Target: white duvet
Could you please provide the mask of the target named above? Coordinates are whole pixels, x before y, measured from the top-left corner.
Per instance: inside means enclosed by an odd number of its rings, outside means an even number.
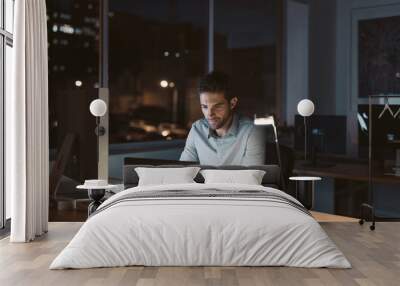
[[[290,205],[255,199],[246,199],[218,198],[154,199],[138,201],[126,201],[113,205],[117,199],[131,192],[174,190],[202,190],[212,188],[220,190],[263,190],[284,196],[298,202],[293,198],[278,190],[261,186],[230,184],[180,184],[174,185],[137,187],[126,190],[115,195],[101,205],[104,210],[88,219],[72,240],[51,264],[49,269],[105,267],[136,265],[155,266],[279,266],[351,268],[350,264],[320,226],[312,217]]]

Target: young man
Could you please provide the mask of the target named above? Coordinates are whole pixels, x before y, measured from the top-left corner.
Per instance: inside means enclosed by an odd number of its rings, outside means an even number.
[[[265,154],[265,137],[262,130],[253,125],[253,121],[237,114],[235,110],[238,103],[238,98],[230,96],[228,85],[228,76],[220,72],[213,72],[208,74],[200,80],[199,88],[200,104],[204,117],[193,124],[188,136],[184,150],[181,155],[180,161],[196,161],[203,165],[257,165],[264,164]]]

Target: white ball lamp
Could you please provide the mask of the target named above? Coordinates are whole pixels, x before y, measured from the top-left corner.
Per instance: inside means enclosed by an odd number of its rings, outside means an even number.
[[[301,116],[306,117],[311,116],[314,112],[315,108],[314,104],[311,100],[307,99],[303,99],[298,103],[297,108],[298,112]]]
[[[90,111],[93,116],[100,117],[104,116],[107,110],[107,107],[106,102],[100,99],[96,99],[92,101],[90,105]]]
[[[98,99],[94,99],[90,104],[89,109],[91,114],[96,117],[96,126],[95,133],[97,136],[97,162],[99,162],[99,137],[104,135],[106,132],[105,128],[102,126],[100,126],[100,117],[104,116],[106,114],[107,110],[107,105],[104,100]]]
[[[298,113],[304,118],[304,124],[305,136],[304,141],[305,139],[304,150],[304,160],[307,160],[307,129],[306,118],[310,116],[314,113],[315,108],[314,104],[311,100],[307,99],[303,99],[298,103],[297,108]]]

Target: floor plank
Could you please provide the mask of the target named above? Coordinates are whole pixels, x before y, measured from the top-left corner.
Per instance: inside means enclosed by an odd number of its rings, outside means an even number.
[[[49,265],[58,253],[63,249],[83,223],[54,223],[49,224],[49,233],[31,243],[25,244],[10,244],[7,238],[0,241],[0,285],[4,286],[13,285],[68,285],[125,285],[148,286],[178,286],[182,285],[205,286],[227,285],[232,286],[299,285],[311,286],[318,285],[399,285],[397,277],[400,272],[400,222],[385,222],[377,223],[377,229],[373,232],[369,230],[368,225],[361,226],[354,222],[321,222],[322,226],[332,239],[345,254],[352,264],[353,268],[348,270],[338,269],[314,269],[279,267],[132,267],[48,271]]]
[[[312,214],[315,219],[320,222],[358,222],[358,219],[356,218],[349,217],[337,215],[333,215],[331,214],[314,211],[311,211]]]

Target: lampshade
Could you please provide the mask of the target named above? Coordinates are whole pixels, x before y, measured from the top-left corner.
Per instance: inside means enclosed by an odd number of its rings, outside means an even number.
[[[254,124],[257,125],[275,125],[274,117],[272,116],[267,116],[269,117],[265,117],[255,118],[254,120]]]
[[[311,116],[314,112],[314,105],[312,101],[308,99],[304,99],[300,101],[297,106],[298,113],[304,117]]]
[[[99,99],[96,99],[92,101],[90,105],[90,111],[93,116],[100,117],[104,116],[107,110],[107,106],[105,102],[103,100]]]

